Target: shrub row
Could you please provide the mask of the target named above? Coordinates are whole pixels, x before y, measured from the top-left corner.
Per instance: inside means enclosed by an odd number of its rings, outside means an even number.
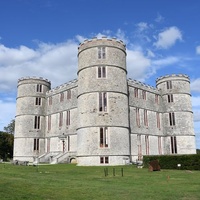
[[[190,155],[172,155],[154,156],[145,156],[143,157],[143,161],[144,167],[149,167],[149,162],[154,160],[158,160],[159,164],[162,170],[163,169],[174,169],[191,170],[200,170],[200,154],[194,154]],[[178,165],[179,164],[182,166],[178,167]]]

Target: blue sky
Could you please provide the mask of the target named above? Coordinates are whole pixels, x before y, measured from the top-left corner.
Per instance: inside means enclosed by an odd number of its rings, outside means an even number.
[[[139,80],[151,85],[155,86],[155,78],[168,74],[186,74],[190,76],[191,82],[192,100],[194,115],[194,124],[197,144],[197,148],[200,148],[200,72],[199,68],[200,58],[200,0],[187,1],[179,0],[174,1],[164,0],[103,0],[99,1],[91,0],[1,0],[0,3],[0,131],[15,117],[17,83],[18,79],[24,76],[37,76],[46,78],[52,81],[52,88],[76,78],[77,64],[77,50],[78,44],[87,38],[106,36],[111,37],[115,37],[124,41],[127,46],[127,59],[128,77]]]

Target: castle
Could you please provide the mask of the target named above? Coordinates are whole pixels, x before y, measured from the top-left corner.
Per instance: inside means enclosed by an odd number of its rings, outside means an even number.
[[[188,75],[169,75],[161,77],[156,80],[156,88],[132,79],[127,80],[126,57],[126,47],[124,43],[113,38],[106,38],[104,37],[100,39],[94,38],[90,40],[86,40],[78,46],[78,79],[69,82],[52,89],[50,81],[42,78],[32,77],[25,77],[18,80],[18,88],[14,145],[14,160],[28,161],[33,162],[63,163],[77,162],[78,166],[117,165],[121,165],[142,160],[144,154],[145,155],[196,154],[195,137],[193,125],[193,115],[191,103],[190,82]]]

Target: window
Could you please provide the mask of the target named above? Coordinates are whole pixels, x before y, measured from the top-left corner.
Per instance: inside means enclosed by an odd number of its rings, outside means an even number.
[[[138,88],[134,88],[134,97],[137,98],[138,98]]]
[[[169,120],[170,126],[175,126],[175,114],[173,113],[169,113]]]
[[[142,93],[142,99],[146,100],[146,91],[143,90]]]
[[[59,113],[59,126],[60,128],[63,124],[63,112]]]
[[[41,84],[37,84],[36,91],[37,92],[42,92],[42,85]]]
[[[167,81],[167,89],[172,89],[172,81]]]
[[[69,109],[66,113],[66,125],[69,126],[70,124],[70,111]]]
[[[147,110],[144,110],[144,125],[147,126],[148,126],[148,119]]]
[[[41,105],[41,98],[40,97],[36,97],[35,101],[35,105]]]
[[[52,130],[51,129],[51,115],[49,115],[48,118],[48,131]]]
[[[158,136],[158,152],[161,156],[162,152],[162,147],[161,138],[162,137]]]
[[[33,150],[35,151],[39,151],[39,140],[40,139],[36,138],[34,140],[34,146]]]
[[[100,147],[103,148],[104,147],[108,147],[108,128],[106,127],[101,127],[100,130]]]
[[[108,157],[105,157],[105,162],[106,164],[109,163]]]
[[[105,92],[100,92],[99,95],[99,111],[102,112],[107,112],[107,93]]]
[[[71,90],[69,90],[71,89],[67,90],[67,99],[71,99]]]
[[[64,100],[64,93],[62,93],[64,92],[60,93],[60,102],[63,102]]]
[[[52,106],[52,97],[49,97],[49,102],[48,100],[50,106],[51,104]]]
[[[145,136],[145,141],[146,151],[146,155],[149,155],[149,136]]]
[[[136,108],[136,123],[139,128],[140,126],[140,113],[139,108]]]
[[[173,102],[173,94],[166,95],[168,96],[168,103]]]
[[[101,59],[105,59],[106,57],[105,47],[98,47],[98,58]]]
[[[174,137],[171,137],[171,153],[173,154],[177,154],[177,143],[175,135]]]
[[[109,162],[109,158],[107,157],[100,157],[100,163],[103,164],[108,164]]]
[[[106,78],[106,68],[107,67],[102,66],[98,67],[98,78]]]
[[[67,146],[67,150],[70,151],[70,136],[67,137],[68,141]]]
[[[142,160],[142,150],[141,139],[141,135],[137,135],[137,139],[138,153],[138,160]]]
[[[40,116],[35,116],[34,123],[34,129],[40,129]]]
[[[47,151],[49,154],[50,150],[50,138],[47,138]]]
[[[159,104],[159,98],[158,94],[155,94],[155,103],[158,104]]]
[[[157,128],[161,129],[160,128],[160,115],[157,111],[156,115],[157,123]]]

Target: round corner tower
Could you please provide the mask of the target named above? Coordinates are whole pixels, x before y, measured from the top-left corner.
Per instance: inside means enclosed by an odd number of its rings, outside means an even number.
[[[130,154],[129,149],[129,135],[128,112],[128,102],[126,60],[126,48],[123,42],[115,39],[102,38],[100,39],[95,38],[93,39],[84,41],[79,47],[78,52],[78,122],[77,135],[78,147],[77,151],[78,165],[124,165],[125,160],[129,159]]]
[[[163,101],[163,105],[162,103],[163,109],[163,127],[165,138],[165,154],[195,154],[196,152],[195,138],[193,122],[193,116],[191,100],[190,83],[190,78],[186,75],[181,74],[177,75],[170,75],[158,78],[156,82],[157,84],[157,88],[160,89],[161,94]]]
[[[34,157],[37,157],[43,153],[44,153],[45,116],[46,104],[46,92],[51,88],[51,83],[47,80],[42,78],[30,77],[26,77],[19,79],[18,84],[17,106],[16,110],[15,127],[14,150],[14,160],[29,161],[33,161]]]

